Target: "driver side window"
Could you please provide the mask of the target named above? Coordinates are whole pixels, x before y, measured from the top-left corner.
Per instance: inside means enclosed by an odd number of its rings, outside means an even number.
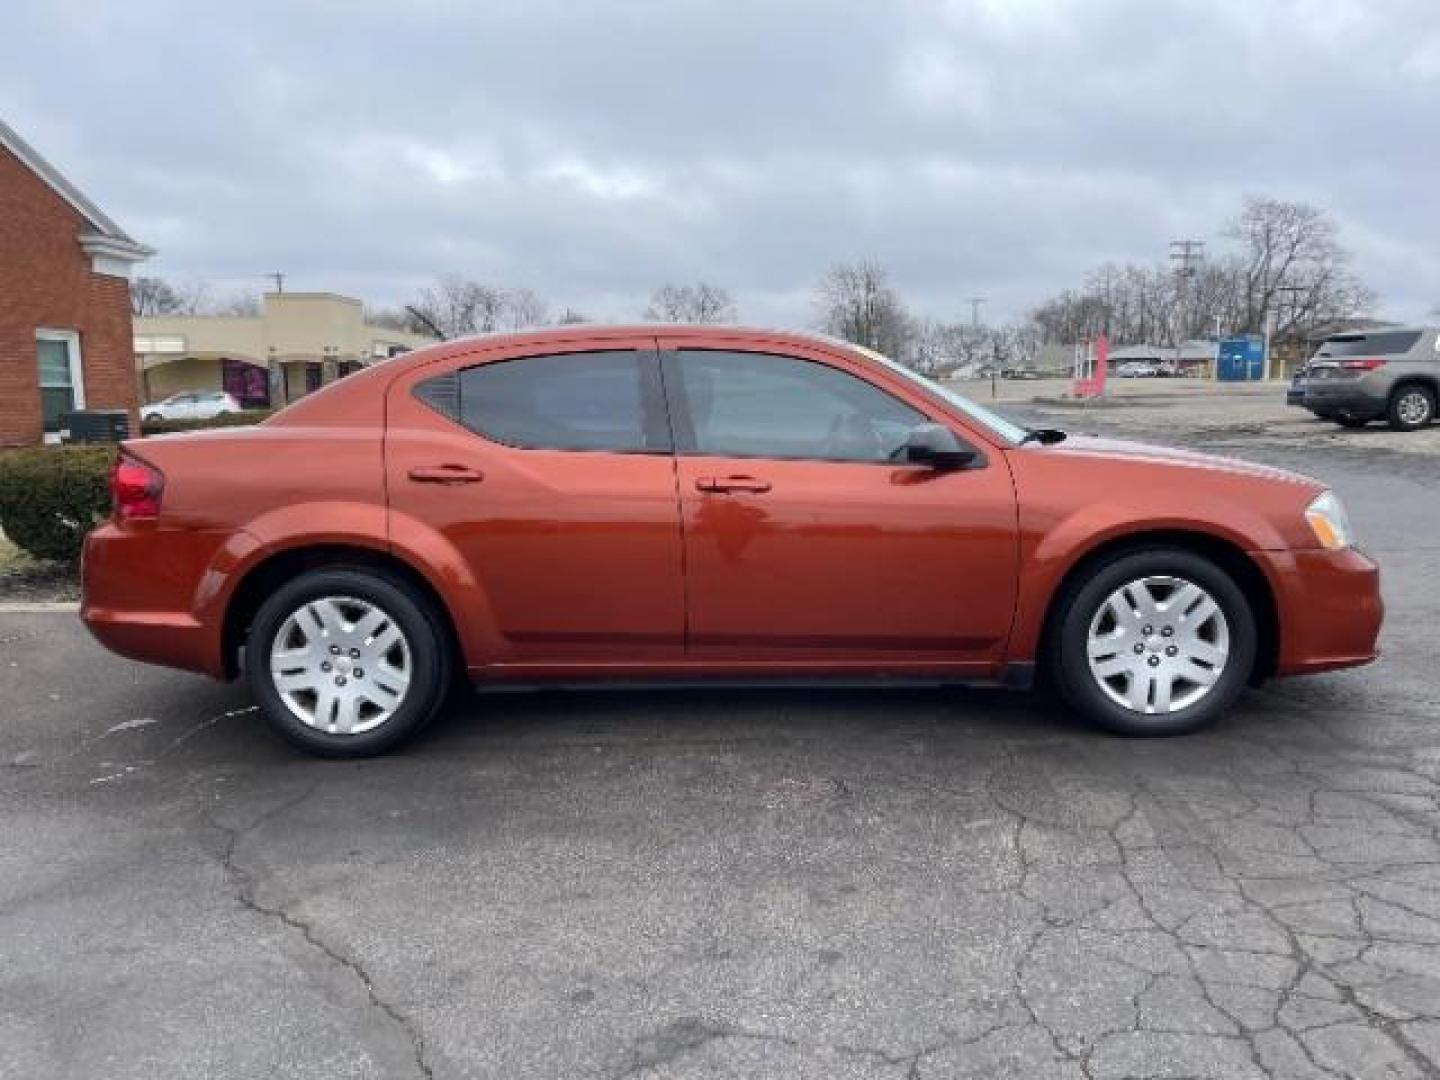
[[[667,368],[669,394],[680,397],[676,429],[678,451],[701,455],[856,462],[888,462],[896,460],[910,430],[929,418],[886,392],[855,376],[821,363],[779,355],[705,350],[680,350]]]

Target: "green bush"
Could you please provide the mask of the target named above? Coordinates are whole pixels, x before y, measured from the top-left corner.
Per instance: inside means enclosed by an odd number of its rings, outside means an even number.
[[[142,420],[141,429],[142,435],[152,435],[192,431],[222,427],[234,427],[255,425],[274,415],[275,410],[246,410],[242,412],[224,414],[207,419]]]
[[[10,541],[35,558],[71,563],[79,561],[84,535],[110,511],[108,477],[116,452],[114,446],[72,445],[0,451],[0,526]]]

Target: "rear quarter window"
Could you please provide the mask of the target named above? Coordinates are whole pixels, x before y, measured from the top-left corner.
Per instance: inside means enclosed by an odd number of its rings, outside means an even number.
[[[1361,334],[1338,335],[1323,342],[1316,354],[1316,358],[1338,358],[1360,356],[1390,356],[1403,354],[1412,350],[1423,335],[1418,331],[1398,331]]]

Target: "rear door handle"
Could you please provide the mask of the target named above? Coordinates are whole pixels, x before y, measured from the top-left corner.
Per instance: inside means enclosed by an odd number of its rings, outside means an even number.
[[[411,468],[408,472],[408,478],[413,482],[453,485],[477,483],[484,479],[484,473],[462,465],[446,464],[434,466],[419,466]]]
[[[737,475],[724,477],[700,477],[695,482],[695,487],[702,492],[726,493],[731,492],[764,493],[770,491],[772,486],[770,482],[750,476]]]

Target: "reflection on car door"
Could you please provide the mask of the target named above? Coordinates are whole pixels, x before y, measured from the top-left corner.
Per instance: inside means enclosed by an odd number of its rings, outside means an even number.
[[[669,431],[652,337],[556,351],[552,344],[545,355],[451,363],[410,390],[393,388],[388,403],[386,462],[392,512],[439,532],[461,553],[486,593],[500,643],[495,663],[515,665],[636,663],[680,659],[684,652],[684,604],[680,533]]]
[[[895,461],[909,428],[936,419],[846,369],[845,362],[818,352],[808,356],[698,350],[661,337],[665,384],[677,440],[677,478],[684,528],[690,655],[716,661],[887,666],[987,668],[1000,654],[1013,616],[1017,555],[1014,496],[1006,462],[997,453],[977,468],[946,472]]]

